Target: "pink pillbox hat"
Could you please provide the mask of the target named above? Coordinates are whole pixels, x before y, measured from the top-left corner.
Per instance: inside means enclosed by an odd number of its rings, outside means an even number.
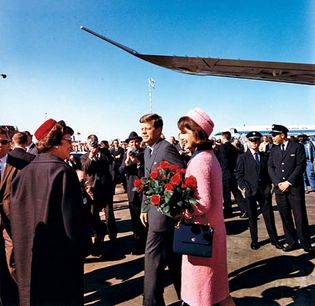
[[[204,130],[208,137],[209,137],[213,130],[214,124],[210,117],[209,117],[207,113],[205,113],[202,109],[198,108],[195,108],[187,112],[186,116],[190,118],[196,123]]]

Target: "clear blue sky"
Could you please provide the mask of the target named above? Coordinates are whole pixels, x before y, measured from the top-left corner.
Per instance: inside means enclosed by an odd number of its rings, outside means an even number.
[[[216,125],[215,131],[228,127],[258,124],[315,124],[315,87],[311,86],[213,77],[198,77],[178,73],[146,63],[81,30],[80,24],[145,54],[182,55],[207,57],[309,63],[315,63],[315,0],[257,0],[179,1],[97,0],[93,1],[73,0],[11,0],[0,2],[0,72],[8,75],[7,79],[0,79],[0,123],[14,125],[32,132],[48,117],[63,119],[84,137],[90,133],[96,133],[101,139],[126,138],[132,130],[139,131],[138,118],[149,111],[148,78],[152,77],[157,83],[153,93],[153,111],[163,116],[165,124],[164,132],[166,136],[177,135],[176,121],[192,107],[201,107],[209,113]]]

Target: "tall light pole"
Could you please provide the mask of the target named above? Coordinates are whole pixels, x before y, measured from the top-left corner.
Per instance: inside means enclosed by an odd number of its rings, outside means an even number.
[[[149,105],[150,113],[152,113],[152,90],[155,89],[155,82],[151,77],[148,79],[149,95]]]

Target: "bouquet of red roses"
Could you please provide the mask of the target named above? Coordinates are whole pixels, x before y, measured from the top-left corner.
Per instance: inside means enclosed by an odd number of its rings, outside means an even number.
[[[159,211],[164,214],[172,217],[176,217],[182,214],[186,209],[191,213],[193,213],[193,206],[197,204],[194,194],[197,187],[197,182],[194,176],[185,177],[186,170],[170,163],[166,161],[161,161],[148,177],[144,177],[140,179],[135,180],[134,185],[134,190],[141,192],[145,195],[145,205],[146,203],[145,211],[148,211],[150,205],[156,206]]]

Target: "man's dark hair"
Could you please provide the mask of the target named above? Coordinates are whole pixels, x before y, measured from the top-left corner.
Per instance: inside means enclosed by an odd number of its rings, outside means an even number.
[[[225,137],[227,140],[231,140],[231,132],[227,131],[225,131],[220,134]]]
[[[154,121],[153,122],[153,126],[156,128],[161,128],[162,131],[163,126],[163,122],[162,117],[157,114],[150,114],[152,113],[144,115],[139,119],[140,124],[141,123],[145,123]]]

